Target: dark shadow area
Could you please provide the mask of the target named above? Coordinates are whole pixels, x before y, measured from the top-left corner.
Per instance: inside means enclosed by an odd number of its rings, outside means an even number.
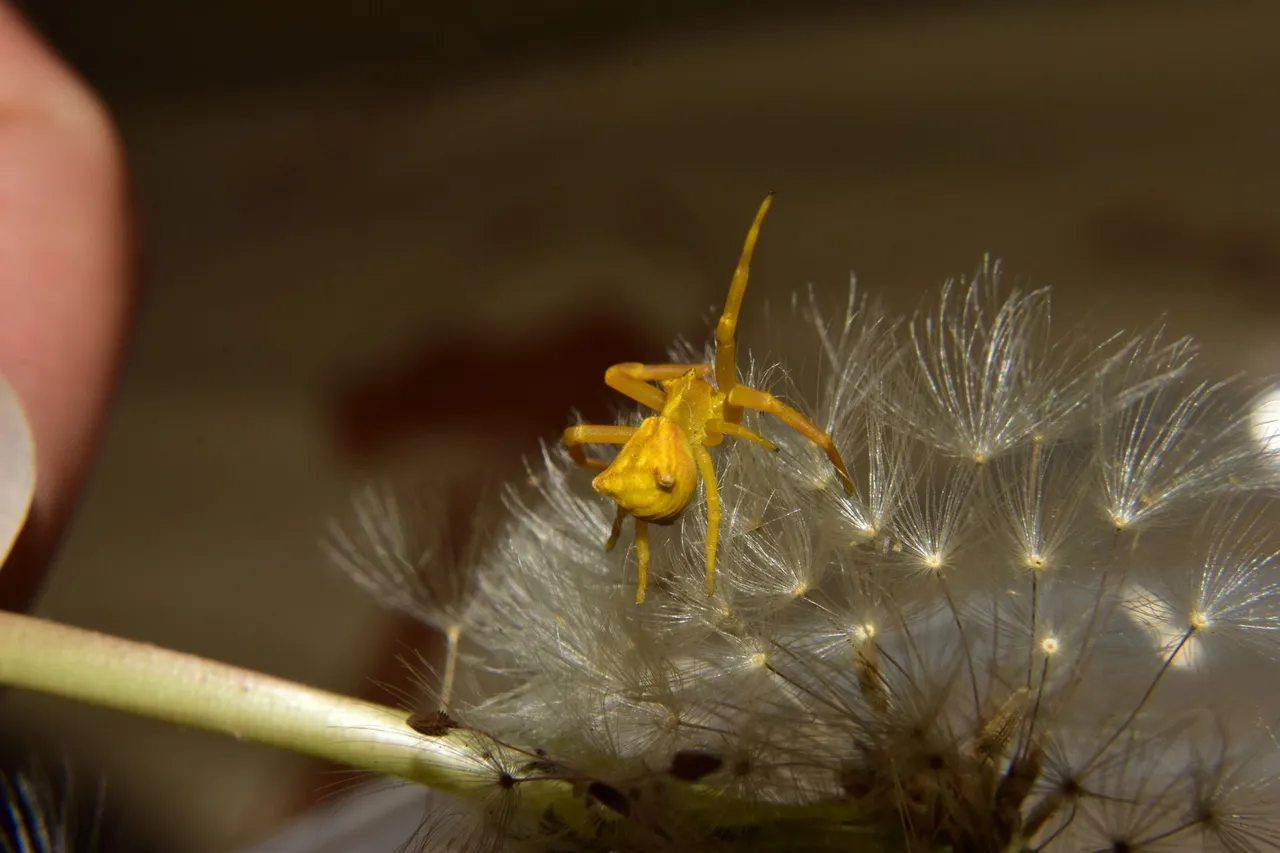
[[[253,2],[249,0],[205,4],[173,3],[156,0],[102,3],[91,0],[30,0],[19,4],[74,64],[108,95],[189,97],[304,84],[416,85],[450,77],[494,73],[531,61],[563,61],[630,51],[651,38],[675,33],[695,37],[738,25],[785,27],[812,17],[839,12],[868,17],[924,12],[936,7],[989,6],[1004,0],[972,0],[962,5],[920,0],[905,3],[886,0],[800,0],[785,5],[761,0],[655,0],[645,3],[603,3],[587,0],[534,3],[506,0],[481,4],[416,2],[355,3],[344,0]]]

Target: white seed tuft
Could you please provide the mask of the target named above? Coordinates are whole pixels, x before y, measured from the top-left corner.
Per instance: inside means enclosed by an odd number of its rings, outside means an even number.
[[[614,509],[561,452],[549,450],[505,499],[506,515],[458,571],[438,563],[439,546],[408,535],[417,519],[381,492],[362,493],[351,532],[335,532],[335,553],[350,575],[389,604],[454,635],[457,667],[473,687],[447,693],[450,718],[510,749],[477,767],[493,778],[489,797],[468,812],[462,850],[859,850],[993,853],[1280,849],[1280,809],[1271,780],[1280,772],[1280,747],[1269,726],[1280,713],[1280,503],[1267,396],[1198,372],[1193,345],[1160,332],[1091,340],[1079,331],[1053,336],[1048,290],[1005,290],[997,263],[985,262],[973,279],[947,284],[934,308],[905,323],[883,317],[852,291],[843,313],[826,320],[812,291],[795,305],[802,325],[778,361],[752,361],[743,380],[791,400],[833,436],[851,470],[853,495],[836,488],[825,456],[767,419],[748,418],[779,450],[730,440],[712,449],[723,505],[715,596],[704,591],[706,504],[698,498],[674,525],[652,525],[649,599],[634,602],[635,555],[626,538],[605,552]],[[817,349],[816,377],[796,368]]]

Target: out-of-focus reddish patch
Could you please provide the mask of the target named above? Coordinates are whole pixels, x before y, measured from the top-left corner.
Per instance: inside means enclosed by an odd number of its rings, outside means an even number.
[[[603,384],[605,367],[621,361],[664,361],[665,341],[639,327],[634,319],[602,311],[583,313],[560,324],[515,341],[478,340],[485,332],[464,329],[443,340],[438,338],[339,390],[334,410],[338,446],[345,457],[358,462],[374,461],[413,439],[429,434],[458,434],[488,438],[507,447],[554,436],[569,423],[569,411],[576,408],[590,421],[613,423],[612,410],[623,399]],[[505,452],[517,462],[519,453]]]
[[[465,434],[503,448],[498,471],[516,467],[521,459],[520,448],[541,438],[554,439],[568,422],[572,408],[593,422],[613,423],[612,412],[624,399],[603,384],[605,368],[621,361],[665,361],[666,340],[643,328],[632,318],[603,311],[589,311],[521,339],[500,343],[476,343],[483,330],[459,330],[448,338],[434,340],[345,386],[336,396],[333,413],[338,448],[351,462],[376,462],[404,444],[429,434]],[[413,672],[420,658],[437,664],[442,650],[441,635],[409,617],[390,618],[382,650],[375,656],[376,666],[356,692],[359,698],[381,703],[396,703],[398,696],[418,694]],[[475,536],[476,504],[482,498],[480,483],[452,483],[446,505],[448,533],[454,543],[464,544]],[[315,774],[301,792],[300,809],[310,808],[332,785],[336,765],[317,762]]]

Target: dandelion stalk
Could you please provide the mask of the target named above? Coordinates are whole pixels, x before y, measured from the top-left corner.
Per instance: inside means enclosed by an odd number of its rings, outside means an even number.
[[[175,724],[217,733],[339,763],[360,770],[389,775],[450,792],[465,793],[475,786],[475,773],[446,739],[427,739],[407,726],[408,713],[296,684],[270,676],[151,645],[12,613],[0,613],[0,683]]]
[[[446,713],[450,705],[454,682],[456,675],[461,626],[455,623],[449,626],[445,632],[446,645],[445,650],[445,668],[440,688],[439,710]]]
[[[225,735],[401,779],[443,793],[472,798],[482,797],[492,785],[493,768],[528,763],[523,752],[480,733],[460,728],[444,734],[426,737],[408,725],[409,713],[293,683],[267,675],[151,645],[13,613],[0,613],[0,684],[38,692],[159,721]],[[688,817],[751,841],[747,846],[794,838],[855,841],[866,853],[891,852],[899,849],[859,820],[848,804],[836,802],[798,805],[745,803],[698,785],[682,785],[675,802]],[[510,777],[505,784],[520,788],[520,808],[536,814],[558,813],[564,821],[580,813],[581,784],[553,773]]]
[[[549,449],[505,495],[506,517],[478,531],[465,555],[429,529],[440,514],[416,509],[386,488],[358,492],[351,521],[330,531],[334,561],[383,603],[446,635],[444,667],[413,716],[172,652],[15,616],[0,616],[0,682],[227,734],[406,779],[452,795],[452,808],[433,809],[407,850],[461,853],[767,853],[780,850],[939,853],[1226,850],[1249,853],[1280,849],[1280,742],[1275,733],[1280,652],[1280,474],[1274,434],[1250,427],[1256,393],[1193,375],[1189,342],[1115,335],[1096,348],[1082,335],[1050,339],[1048,291],[1006,291],[988,262],[972,280],[947,284],[937,307],[899,325],[859,306],[831,328],[813,313],[827,378],[814,405],[840,448],[865,450],[869,465],[850,494],[830,488],[830,461],[778,433],[776,454],[751,445],[713,448],[703,482],[723,482],[715,594],[704,585],[709,510],[696,501],[674,525],[657,525],[635,547],[615,547],[617,512],[566,454]],[[751,364],[742,380],[762,390],[786,371]],[[634,600],[640,565],[650,570],[647,600]],[[712,362],[710,349],[680,353],[679,362]]]

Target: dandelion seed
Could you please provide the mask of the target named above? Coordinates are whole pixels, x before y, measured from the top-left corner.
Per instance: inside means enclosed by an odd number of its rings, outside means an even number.
[[[1240,744],[1233,744],[1229,735],[1215,738],[1216,742],[1203,747],[1198,744],[1189,775],[1189,801],[1186,815],[1196,823],[1198,840],[1205,848],[1232,851],[1275,850],[1280,844],[1280,817],[1275,809],[1277,763],[1265,740],[1249,739]]]
[[[1229,397],[1229,383],[1203,381],[1195,383],[1170,383],[1099,423],[1105,513],[1119,531],[1137,528],[1192,501],[1203,501],[1226,493],[1238,485],[1255,479],[1264,458],[1246,434],[1247,408]]]
[[[1169,657],[1170,665],[1177,668],[1196,668],[1201,664],[1202,648],[1198,638],[1199,632],[1209,624],[1202,611],[1191,611],[1185,620],[1177,620],[1175,609],[1167,602],[1140,585],[1134,584],[1119,595],[1119,602],[1134,621],[1148,631],[1153,642],[1154,652],[1158,658]]]
[[[907,488],[894,530],[903,552],[914,557],[920,565],[935,573],[949,563],[962,542],[960,536],[976,483],[976,475],[971,466],[942,462],[928,469],[916,479],[916,488]]]
[[[714,455],[723,506],[716,592],[706,595],[700,562],[707,530],[706,505],[695,499],[678,524],[653,529],[655,560],[646,603],[636,606],[627,576],[635,556],[601,549],[613,512],[551,451],[529,467],[532,482],[505,495],[506,519],[467,560],[468,580],[443,591],[414,546],[413,513],[384,500],[366,500],[338,553],[348,571],[387,603],[436,626],[460,625],[449,721],[438,729],[468,755],[481,793],[432,839],[461,838],[464,850],[581,851],[882,850],[886,853],[1106,853],[1200,849],[1245,853],[1280,849],[1280,808],[1273,785],[1280,747],[1264,720],[1280,719],[1273,685],[1280,680],[1280,510],[1266,414],[1275,403],[1200,369],[1192,343],[1163,333],[1051,336],[1048,291],[1004,288],[998,265],[986,261],[974,277],[944,286],[933,310],[905,323],[883,316],[852,290],[842,312],[825,320],[813,292],[794,303],[802,328],[780,361],[749,361],[746,381],[803,400],[849,461],[854,493],[828,487],[829,461],[810,446],[761,422],[777,453],[743,442]],[[1220,720],[1232,749],[1204,736],[1204,719]],[[700,361],[715,353],[691,346],[677,361]],[[816,377],[795,368],[817,351]]]

